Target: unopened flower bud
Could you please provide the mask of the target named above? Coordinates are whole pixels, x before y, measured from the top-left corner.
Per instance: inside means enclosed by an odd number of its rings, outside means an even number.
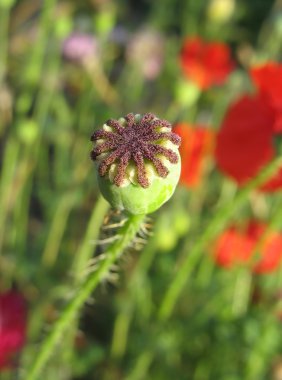
[[[158,119],[154,114],[148,113],[142,116],[131,113],[118,120],[111,119],[106,122],[101,129],[92,134],[91,139],[95,144],[91,152],[91,158],[97,162],[98,168],[98,181],[102,194],[114,208],[125,210],[133,214],[143,214],[150,213],[156,210],[171,197],[179,180],[181,165],[178,149],[180,142],[180,137],[171,131],[171,124],[165,120]]]

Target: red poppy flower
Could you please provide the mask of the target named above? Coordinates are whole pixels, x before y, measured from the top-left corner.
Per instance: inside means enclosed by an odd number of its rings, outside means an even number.
[[[274,123],[275,115],[273,111],[261,96],[252,97],[245,95],[229,107],[225,116],[217,137],[215,152],[217,163],[220,169],[239,183],[242,184],[257,175],[261,168],[271,161],[275,155],[275,150],[273,142],[274,132]],[[282,187],[282,167],[278,174],[265,184],[261,189],[267,191],[273,191]]]
[[[251,76],[261,95],[264,96],[266,101],[273,107],[275,114],[275,120],[274,131],[277,133],[282,133],[282,64],[272,62],[259,66],[255,67],[250,70]]]
[[[7,292],[0,294],[0,370],[9,367],[13,365],[13,357],[23,346],[25,342],[26,330],[26,307],[25,302],[21,294],[15,291],[11,290]]]
[[[190,80],[194,82],[202,89],[207,89],[214,85],[219,85],[224,83],[229,75],[234,69],[235,65],[232,59],[229,47],[225,44],[217,42],[206,42],[197,37],[190,38],[186,38],[183,45],[180,56],[180,62],[184,73]]]
[[[255,221],[251,221],[241,228],[234,226],[229,228],[221,234],[215,243],[214,250],[214,259],[218,265],[227,268],[231,268],[237,265],[249,265],[254,273],[267,273],[272,272],[279,267],[282,256],[282,234],[274,231],[267,232],[265,236],[263,237],[267,227],[265,224]]]
[[[180,135],[182,141],[179,149],[182,160],[182,165],[180,181],[185,185],[189,187],[196,187],[200,184],[205,162],[205,158],[210,154],[213,148],[214,136],[214,132],[210,129],[206,127],[196,126],[192,126],[186,123],[179,123],[174,127],[174,132]]]

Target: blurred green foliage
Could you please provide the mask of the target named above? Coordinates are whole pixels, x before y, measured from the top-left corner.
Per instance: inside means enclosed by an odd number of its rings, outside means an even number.
[[[113,231],[99,231],[108,210],[107,204],[100,198],[94,168],[89,158],[91,133],[110,117],[117,118],[129,112],[139,113],[152,112],[173,122],[208,123],[216,130],[227,106],[238,94],[251,88],[244,69],[248,62],[264,59],[281,60],[282,22],[281,1],[255,0],[225,0],[229,5],[222,13],[219,7],[211,10],[212,1],[202,0],[122,1],[100,0],[71,1],[55,0],[0,0],[0,290],[14,286],[22,291],[29,304],[28,342],[21,356],[20,366],[0,374],[2,380],[24,379],[44,338],[87,274],[91,269],[91,257],[103,253],[107,246],[96,244],[97,240],[110,237]],[[191,380],[281,380],[282,352],[281,329],[281,271],[266,276],[253,276],[246,267],[227,271],[214,266],[210,253],[211,246],[195,259],[180,297],[170,317],[164,320],[159,317],[159,309],[166,293],[194,244],[200,237],[215,211],[225,202],[232,202],[237,191],[236,185],[222,176],[210,161],[208,171],[199,188],[189,189],[180,185],[171,201],[150,218],[149,225],[154,235],[146,237],[147,243],[140,252],[131,248],[118,263],[106,282],[101,284],[92,301],[85,305],[60,342],[40,378],[46,380],[119,380],[164,379]],[[226,85],[204,93],[187,84],[179,68],[179,52],[183,39],[188,36],[199,35],[208,40],[219,40],[230,44],[238,66]],[[270,221],[275,217],[277,228],[282,229],[281,217],[277,214],[281,208],[281,196],[252,193],[246,204],[235,212],[230,222],[254,217]],[[150,42],[150,34],[133,53],[135,59],[130,58],[129,46],[136,33],[146,29],[161,35],[164,46],[162,67],[156,78],[147,78],[140,64],[147,60],[145,44]],[[65,40],[72,32],[89,34],[95,40],[95,49],[87,60],[71,59],[63,50]],[[110,219],[117,223],[120,217],[112,214]]]

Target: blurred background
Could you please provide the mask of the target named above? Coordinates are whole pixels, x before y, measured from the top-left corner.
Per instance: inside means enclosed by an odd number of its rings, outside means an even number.
[[[46,380],[167,380],[282,380],[282,275],[280,262],[282,255],[282,207],[281,203],[282,173],[264,185],[245,194],[244,204],[225,215],[224,229],[217,232],[214,218],[224,204],[231,205],[245,182],[259,174],[260,168],[281,153],[282,63],[282,1],[262,0],[119,0],[0,0],[0,380],[25,379],[39,348],[81,283],[97,264],[93,257],[107,251],[103,239],[114,236],[115,230],[106,227],[123,219],[100,197],[94,163],[90,161],[91,134],[110,118],[116,119],[127,114],[152,112],[160,118],[169,120],[181,138],[182,174],[173,198],[146,221],[146,231],[125,253],[69,326],[39,378]],[[191,256],[194,245],[201,239],[207,226],[212,233],[205,235],[205,247]],[[249,158],[256,163],[248,172]],[[241,125],[247,132],[236,134]],[[245,96],[254,100],[237,102]],[[176,286],[180,292],[174,296],[172,289]]]

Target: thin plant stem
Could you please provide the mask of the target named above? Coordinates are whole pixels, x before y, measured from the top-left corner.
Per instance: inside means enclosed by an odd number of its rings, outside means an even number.
[[[35,44],[34,48],[27,62],[26,67],[24,72],[24,76],[27,81],[32,83],[37,84],[40,78],[42,67],[43,67],[44,55],[48,39],[53,26],[54,11],[57,0],[45,0],[42,5],[41,14],[39,22],[39,33],[38,40],[40,43]]]
[[[0,9],[0,38],[1,42],[0,57],[0,88],[4,80],[6,73],[7,60],[8,42],[8,32],[10,13],[10,7],[5,6],[1,6]]]
[[[143,287],[144,279],[147,275],[147,271],[148,272],[156,253],[156,245],[155,240],[153,237],[142,253],[135,268],[128,281],[127,288],[131,295],[131,300],[130,304],[126,303],[122,308],[115,321],[112,341],[111,348],[111,354],[113,358],[117,358],[120,360],[123,356],[126,350],[130,326],[132,319],[134,311],[137,307],[137,299],[136,294],[139,289]]]
[[[77,282],[81,281],[82,276],[84,271],[91,256],[93,254],[94,248],[93,244],[91,244],[91,240],[97,240],[102,223],[107,211],[108,211],[109,205],[101,195],[96,203],[89,221],[85,235],[81,244],[76,258],[74,262],[73,269],[75,280]]]
[[[276,173],[282,164],[282,157],[278,157],[263,169],[257,177],[248,182],[248,184],[238,192],[234,199],[224,204],[219,208],[206,229],[185,258],[182,263],[169,288],[165,294],[160,307],[158,316],[163,321],[169,318],[178,299],[193,269],[200,259],[201,257],[201,253],[207,245],[224,227],[234,212],[247,201],[250,191],[260,186]],[[187,250],[189,249],[187,245]]]
[[[20,151],[20,147],[17,141],[11,139],[7,144],[7,149],[5,150],[2,169],[1,173],[0,188],[0,253],[2,253],[6,235],[7,230],[11,231],[7,222],[8,218],[18,200],[27,181],[31,169],[26,160],[19,161]]]
[[[233,293],[232,306],[231,305],[232,310],[232,314],[236,317],[244,315],[247,312],[252,291],[253,282],[253,278],[252,274],[248,268],[240,268],[236,276]]]
[[[71,324],[82,306],[99,284],[102,281],[107,277],[113,264],[121,255],[124,250],[130,243],[138,231],[144,218],[144,215],[130,215],[126,223],[122,226],[118,232],[120,239],[113,242],[108,248],[105,254],[105,259],[100,264],[96,271],[92,272],[78,290],[72,301],[68,304],[58,320],[56,321],[51,333],[47,337],[40,347],[31,367],[24,376],[24,380],[34,380],[38,379],[43,368],[49,358],[52,354],[56,345],[60,340],[67,327]]]
[[[152,351],[146,350],[148,351],[143,352],[136,361],[136,363],[133,369],[129,375],[124,379],[128,380],[140,380],[144,379],[147,374],[148,370],[152,363],[153,359],[153,355]]]
[[[11,194],[13,188],[14,176],[16,169],[19,152],[19,144],[11,138],[7,143],[5,148],[2,166],[0,182],[0,255],[3,251],[3,247],[5,235],[6,227],[6,221],[9,209],[10,199]]]
[[[119,97],[116,91],[112,86],[109,81],[100,64],[97,60],[93,59],[91,61],[85,60],[83,66],[89,77],[93,82],[93,85],[99,95],[104,102],[110,106],[115,107],[119,107]]]
[[[53,266],[56,262],[60,247],[66,227],[69,215],[73,206],[77,199],[77,194],[70,193],[63,196],[60,200],[57,206],[49,232],[46,244],[42,256],[42,262],[44,266],[49,267]]]
[[[84,272],[91,257],[95,251],[96,245],[90,242],[97,239],[104,219],[107,212],[109,208],[109,204],[106,201],[102,195],[100,195],[96,202],[94,207],[83,239],[78,250],[76,257],[73,263],[72,272],[73,278],[76,285],[82,282],[85,276]],[[73,345],[76,333],[78,326],[78,315],[73,321],[73,323],[69,326],[68,331],[68,343],[69,344],[65,345],[66,349],[64,355],[65,361],[71,360],[73,353]]]

